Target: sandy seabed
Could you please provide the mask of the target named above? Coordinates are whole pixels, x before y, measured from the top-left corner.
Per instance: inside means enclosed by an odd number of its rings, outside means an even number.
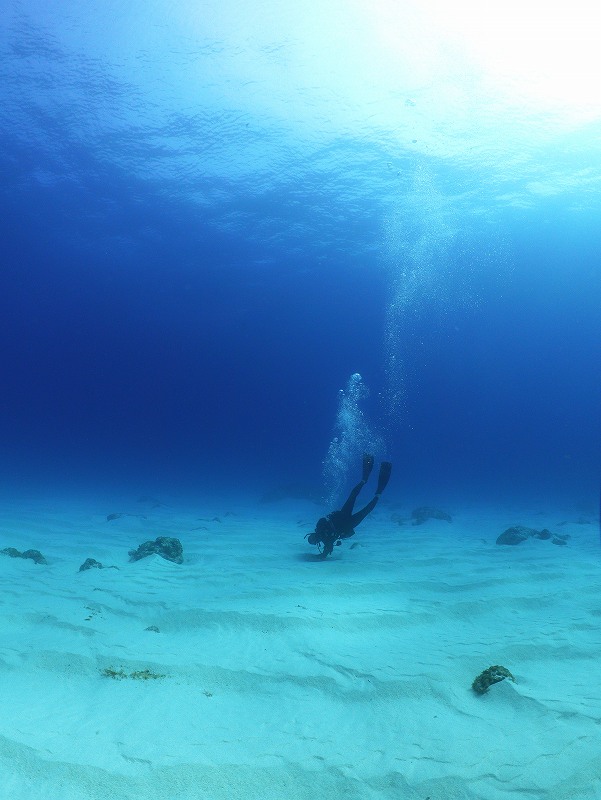
[[[181,511],[174,506],[142,507],[135,500],[118,508],[62,504],[0,509],[0,547],[39,548],[48,564],[0,555],[0,798],[15,800],[367,800],[600,800],[601,796],[601,556],[596,518],[582,519],[578,511],[454,509],[453,523],[433,520],[417,527],[391,519],[394,509],[383,505],[325,562],[302,540],[321,510],[309,504],[239,508],[220,506]],[[178,566],[156,555],[129,564],[127,551],[160,535],[180,538],[186,562]],[[533,539],[518,546],[496,546],[496,537],[513,523],[546,528],[570,537],[567,547]],[[470,689],[475,675],[493,664],[504,665],[516,678],[497,683],[481,697]],[[118,567],[77,571],[87,557]],[[111,511],[132,514],[108,522]]]

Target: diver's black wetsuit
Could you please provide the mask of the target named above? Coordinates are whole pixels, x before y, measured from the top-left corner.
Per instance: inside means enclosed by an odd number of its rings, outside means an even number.
[[[339,511],[335,511],[318,520],[315,531],[307,536],[309,543],[321,547],[321,556],[326,557],[332,553],[335,544],[340,544],[341,540],[353,536],[355,532],[354,528],[374,509],[390,477],[392,466],[390,462],[382,462],[380,469],[377,489],[374,498],[360,511],[353,513],[354,504],[361,490],[367,481],[372,470],[374,461],[373,456],[366,454],[363,458],[363,478],[352,490],[344,505]]]

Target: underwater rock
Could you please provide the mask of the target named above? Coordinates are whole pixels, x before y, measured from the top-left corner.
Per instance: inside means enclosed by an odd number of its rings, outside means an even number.
[[[179,564],[183,563],[183,548],[180,541],[176,538],[166,537],[159,537],[154,541],[148,541],[143,543],[135,550],[129,550],[130,562],[134,562],[153,554],[157,554],[165,559],[173,562]]]
[[[537,538],[543,540],[551,539],[554,544],[566,544],[565,539],[570,538],[566,536],[553,535],[548,529],[537,530],[537,529],[517,525],[519,526],[513,526],[505,530],[496,540],[496,544],[501,545],[517,545],[530,538]]]
[[[123,517],[132,517],[142,519],[147,519],[146,515],[140,514],[132,514],[124,513],[118,512],[120,513],[112,513],[106,516],[107,521],[113,521],[119,519]]]
[[[33,560],[36,564],[46,564],[48,563],[40,551],[33,549],[28,549],[21,554],[21,557],[25,559],[29,559]]]
[[[151,625],[144,629],[146,631],[160,633],[160,629],[156,626],[155,625]]]
[[[79,568],[79,572],[85,571],[93,568],[106,569],[114,569],[119,570],[119,567],[112,565],[106,567],[100,562],[92,558],[88,558]]]
[[[135,680],[140,680],[145,681],[165,678],[167,674],[156,673],[148,669],[134,671],[128,674],[122,669],[114,669],[112,666],[104,669],[100,670],[102,676],[118,680],[129,678]]]
[[[0,550],[0,553],[7,555],[10,557],[15,558],[20,557],[20,558],[33,560],[37,564],[46,564],[48,563],[40,551],[33,549],[29,549],[23,552],[21,552],[14,548],[11,547]]]
[[[438,509],[431,507],[420,507],[413,510],[411,516],[413,526],[414,525],[420,525],[431,519],[437,519],[452,522],[452,517],[448,514]]]
[[[523,526],[514,526],[507,529],[497,538],[496,543],[498,545],[517,545],[529,538],[535,533],[539,532],[534,529]]]
[[[12,558],[21,557],[22,555],[21,551],[19,551],[15,548],[11,547],[7,547],[0,551],[0,553],[7,555]]]
[[[488,668],[475,678],[472,684],[472,689],[478,694],[483,694],[487,692],[490,686],[507,678],[515,683],[515,679],[511,672],[504,667],[499,665],[495,665]]]
[[[93,568],[97,568],[102,569],[103,567],[102,563],[101,563],[96,560],[92,558],[87,558],[84,562],[79,568],[79,572],[88,570]]]

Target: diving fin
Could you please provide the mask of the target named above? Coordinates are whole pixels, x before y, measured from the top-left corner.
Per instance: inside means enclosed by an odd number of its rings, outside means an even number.
[[[386,461],[381,463],[378,479],[378,483],[376,491],[377,495],[381,494],[387,485],[389,481],[391,473],[392,467],[392,463]]]
[[[363,469],[362,478],[363,482],[367,482],[370,476],[374,463],[374,456],[369,454],[363,454]]]

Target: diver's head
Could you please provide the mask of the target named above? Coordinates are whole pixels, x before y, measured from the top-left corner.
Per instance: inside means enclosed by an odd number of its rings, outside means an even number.
[[[332,524],[327,517],[322,517],[317,522],[315,530],[315,534],[320,536],[320,538],[332,533]]]
[[[323,542],[327,541],[327,539],[331,538],[333,525],[327,517],[323,517],[318,520],[314,532],[310,533],[307,537],[308,542],[313,545],[317,545]]]

